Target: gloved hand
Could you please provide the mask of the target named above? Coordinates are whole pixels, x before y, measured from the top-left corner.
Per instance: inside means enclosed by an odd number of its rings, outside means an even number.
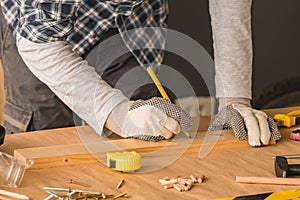
[[[128,138],[136,138],[151,141],[159,141],[163,139],[167,139],[171,138],[174,134],[178,134],[181,130],[186,131],[191,127],[191,118],[189,114],[169,101],[159,97],[154,97],[148,100],[126,101],[122,103],[115,107],[108,117],[105,126],[108,129],[123,137]]]
[[[268,145],[270,140],[279,140],[281,137],[280,133],[274,120],[264,112],[251,108],[250,100],[241,98],[220,98],[219,111],[216,117],[213,122],[208,129],[210,131],[226,129],[233,129],[236,138],[240,140],[246,140],[248,136],[248,141],[249,145],[254,146]]]

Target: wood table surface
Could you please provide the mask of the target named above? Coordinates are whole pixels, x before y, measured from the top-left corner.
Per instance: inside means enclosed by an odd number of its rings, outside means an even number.
[[[163,199],[181,200],[208,199],[252,194],[268,192],[282,191],[292,189],[300,189],[300,186],[290,186],[258,184],[243,184],[235,182],[235,176],[254,176],[275,177],[272,156],[277,155],[283,155],[300,154],[300,142],[289,140],[288,135],[295,128],[281,128],[282,138],[277,144],[256,148],[251,147],[245,142],[236,141],[229,144],[225,143],[217,144],[213,150],[205,157],[200,160],[198,155],[201,145],[188,150],[173,163],[161,169],[143,173],[122,173],[108,168],[103,164],[99,162],[90,164],[80,164],[80,165],[27,170],[19,188],[11,188],[0,186],[0,189],[3,189],[27,195],[34,200],[38,200],[43,199],[49,195],[41,189],[45,186],[52,187],[61,187],[65,188],[69,187],[69,180],[71,179],[89,184],[92,187],[72,186],[73,188],[100,191],[107,194],[119,194],[126,191],[131,199],[141,200],[146,199],[165,200]],[[49,146],[67,144],[77,144],[81,143],[76,127],[65,128],[8,135],[5,139],[5,144],[0,147],[0,151],[13,154],[14,149]],[[166,176],[171,177],[187,177],[192,174],[195,176],[205,175],[207,178],[204,183],[197,184],[189,191],[179,192],[174,189],[164,189],[158,180]],[[203,118],[198,129],[197,135],[204,135],[209,122],[209,118]],[[300,107],[269,110],[265,111],[272,116],[275,113],[285,113],[294,109],[300,109]],[[121,179],[125,179],[125,184],[119,189],[115,188]],[[297,159],[290,161],[297,162]]]

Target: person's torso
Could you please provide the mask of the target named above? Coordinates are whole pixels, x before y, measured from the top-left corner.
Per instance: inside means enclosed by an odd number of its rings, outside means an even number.
[[[5,17],[14,36],[18,33],[22,36],[34,42],[40,43],[54,41],[65,40],[73,46],[73,50],[82,56],[92,48],[106,31],[113,27],[117,27],[121,31],[125,31],[131,27],[145,27],[150,24],[151,26],[164,27],[167,16],[167,4],[166,0],[119,0],[107,1],[103,0],[99,1],[91,0],[69,0],[65,1],[57,0],[2,0],[1,4]],[[131,20],[126,19],[131,15]],[[116,19],[121,17],[121,21]],[[145,7],[141,9],[138,7]]]

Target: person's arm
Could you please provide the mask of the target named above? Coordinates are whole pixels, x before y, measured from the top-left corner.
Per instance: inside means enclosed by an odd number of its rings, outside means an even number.
[[[161,98],[156,97],[146,101],[129,101],[119,90],[112,88],[95,72],[94,68],[90,66],[84,60],[71,50],[71,46],[63,41],[52,42],[40,44],[32,42],[18,35],[17,38],[17,45],[19,52],[29,69],[42,81],[68,106],[91,126],[101,135],[104,126],[123,137],[128,137],[137,136],[143,138],[144,135],[157,136],[162,136],[165,138],[170,138],[175,134],[179,133],[181,129],[189,129],[191,120],[188,114],[170,102]]]
[[[252,0],[210,0],[209,5],[211,18],[211,22],[213,34],[214,50],[214,59],[216,70],[216,90],[217,98],[223,98],[234,97],[250,99],[252,95],[251,93],[252,63],[252,45],[251,22],[251,6]]]
[[[248,141],[251,146],[257,146],[268,144],[270,139],[276,140],[280,140],[280,134],[276,125],[272,119],[263,112],[251,108],[252,86],[252,59],[253,55],[252,48],[251,17],[251,8],[252,0],[210,0],[209,4],[214,45],[214,57],[216,72],[215,80],[216,84],[216,94],[219,101],[219,111],[216,118],[208,130],[215,130],[225,128],[232,128],[237,138],[243,140],[248,137]]]
[[[190,121],[188,115],[180,115],[184,112],[175,105],[160,98],[155,98],[145,101],[141,101],[131,102],[118,90],[111,87],[96,73],[94,68],[85,61],[76,53],[72,51],[72,47],[65,40],[73,30],[76,22],[77,11],[83,2],[79,0],[72,0],[68,2],[63,2],[59,0],[55,0],[51,2],[37,1],[37,5],[27,1],[20,5],[20,22],[17,37],[17,46],[20,54],[29,69],[43,82],[68,106],[100,134],[101,134],[104,126],[109,129],[124,137],[128,137],[138,135],[150,135],[157,136],[162,135],[168,138],[179,132],[182,121]]]
[[[16,43],[20,54],[27,66],[32,72],[36,76],[43,82],[69,107],[80,117],[85,120],[90,125],[99,133],[101,133],[105,122],[109,114],[115,106],[124,101],[128,101],[128,99],[124,96],[120,90],[115,89],[110,86],[96,73],[94,68],[74,52],[73,53],[72,48],[66,41],[60,41],[44,43],[34,43],[18,35]]]

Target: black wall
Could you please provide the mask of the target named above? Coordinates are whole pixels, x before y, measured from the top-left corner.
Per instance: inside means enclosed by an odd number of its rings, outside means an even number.
[[[300,0],[254,0],[252,8],[253,46],[254,44],[253,77],[253,95],[256,99],[265,89],[276,83],[284,81],[293,77],[300,77]],[[169,22],[169,28],[179,31],[191,37],[196,40],[212,55],[213,51],[212,46],[210,19],[208,9],[208,0],[196,0],[178,1],[174,0],[169,2],[170,11]],[[183,68],[187,63],[182,59],[167,53],[165,59],[167,64],[176,68]],[[199,82],[199,77],[190,76],[191,81],[198,95],[208,95],[203,84]]]

